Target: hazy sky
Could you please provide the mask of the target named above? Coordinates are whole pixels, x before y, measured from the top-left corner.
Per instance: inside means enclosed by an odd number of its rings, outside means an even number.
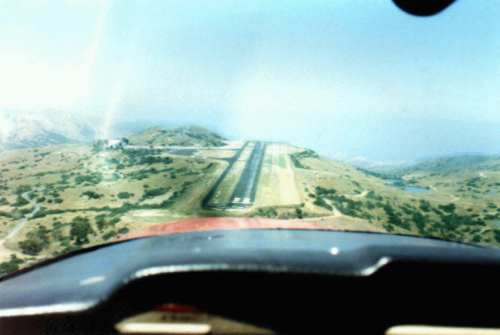
[[[301,1],[197,0],[162,1],[92,0],[0,0],[0,111],[21,111],[33,113],[48,109],[56,109],[99,119],[98,124],[104,133],[111,131],[116,121],[157,120],[168,123],[189,123],[213,127],[231,137],[274,139],[312,147],[328,155],[364,156],[376,160],[404,160],[460,152],[500,152],[500,2],[487,0],[459,0],[442,14],[429,18],[412,17],[398,10],[390,0],[305,0]]]

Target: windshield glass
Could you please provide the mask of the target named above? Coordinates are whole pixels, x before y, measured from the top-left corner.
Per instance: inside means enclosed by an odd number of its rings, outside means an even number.
[[[181,226],[184,219],[219,217],[268,218],[286,221],[248,221],[253,226],[352,230],[423,236],[491,246],[500,244],[500,5],[493,1],[460,0],[438,15],[422,18],[405,13],[388,0],[366,1],[242,1],[227,0],[173,1],[42,0],[38,1],[0,1],[0,275],[82,248],[140,235],[159,224]]]

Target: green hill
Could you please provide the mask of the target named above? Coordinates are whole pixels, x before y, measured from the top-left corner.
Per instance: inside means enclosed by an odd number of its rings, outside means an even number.
[[[130,145],[160,145],[183,146],[215,147],[225,145],[225,139],[221,136],[205,128],[192,126],[182,127],[172,129],[164,129],[157,127],[150,128],[138,133],[133,134],[128,137]]]

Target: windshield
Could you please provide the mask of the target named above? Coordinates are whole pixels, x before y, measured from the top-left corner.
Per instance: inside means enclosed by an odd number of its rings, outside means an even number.
[[[366,1],[233,1],[171,1],[44,0],[38,1],[0,1],[0,275],[79,249],[140,235],[158,225],[183,225],[183,219],[222,217],[284,219],[265,222],[262,227],[332,229],[415,235],[492,246],[500,245],[500,5],[493,1],[460,0],[438,15],[424,18],[408,15],[388,0]]]

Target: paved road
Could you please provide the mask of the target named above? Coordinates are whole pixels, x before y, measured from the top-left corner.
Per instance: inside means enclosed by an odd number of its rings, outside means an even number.
[[[247,207],[253,204],[255,198],[258,180],[265,151],[265,145],[261,142],[256,142],[252,153],[247,162],[238,182],[229,202],[229,207]]]

